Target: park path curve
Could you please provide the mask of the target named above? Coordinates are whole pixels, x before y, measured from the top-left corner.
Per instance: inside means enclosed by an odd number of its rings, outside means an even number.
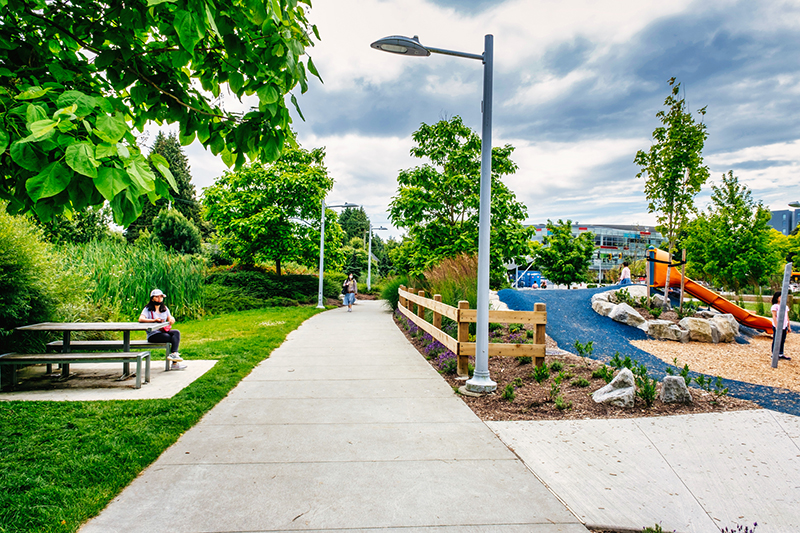
[[[401,334],[381,301],[358,301],[351,314],[340,308],[314,316],[289,335],[287,340],[103,510],[80,529],[84,533],[143,532],[390,531],[579,533],[587,531],[566,508],[457,396]]]

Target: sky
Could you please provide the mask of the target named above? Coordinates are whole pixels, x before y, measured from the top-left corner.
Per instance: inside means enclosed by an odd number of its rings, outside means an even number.
[[[291,109],[299,141],[305,148],[326,147],[326,164],[335,182],[328,204],[349,202],[363,205],[374,226],[387,226],[381,237],[398,237],[404,230],[391,226],[387,208],[397,190],[397,172],[427,163],[410,155],[413,132],[424,122],[430,124],[459,114],[474,131],[480,133],[483,66],[479,61],[434,54],[429,57],[406,57],[370,49],[370,42],[389,35],[417,36],[425,46],[482,54],[485,34],[494,34],[493,146],[512,144],[519,171],[503,180],[527,207],[529,224],[561,219],[588,224],[654,224],[633,159],[638,150],[648,150],[673,76],[678,80],[690,111],[708,107],[703,121],[708,133],[703,155],[712,177],[695,200],[701,209],[710,203],[710,187],[730,170],[751,189],[754,198],[773,210],[788,209],[787,204],[800,198],[800,1],[651,0],[518,0],[496,1],[468,0],[331,0],[314,2],[307,16],[319,28],[321,40],[308,50],[324,81],[313,79],[306,94],[295,91],[305,122]],[[226,169],[221,160],[196,143],[185,148],[198,193]]]

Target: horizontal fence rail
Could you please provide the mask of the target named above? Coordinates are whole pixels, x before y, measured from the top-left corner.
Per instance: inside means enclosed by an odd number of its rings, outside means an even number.
[[[476,354],[476,342],[469,342],[469,324],[477,321],[477,310],[469,308],[468,301],[460,301],[457,308],[441,302],[441,296],[437,294],[430,298],[425,297],[425,291],[406,287],[401,285],[398,291],[398,310],[411,321],[457,356],[457,375],[468,376],[468,358]],[[534,326],[534,340],[533,344],[489,343],[489,356],[512,357],[530,356],[536,365],[541,367],[544,363],[546,348],[546,325],[547,317],[545,303],[536,303],[533,311],[509,311],[489,310],[489,322],[505,324],[514,323]],[[455,322],[457,326],[457,339],[441,330],[442,316]],[[432,321],[428,322],[425,318],[426,309],[432,312]]]

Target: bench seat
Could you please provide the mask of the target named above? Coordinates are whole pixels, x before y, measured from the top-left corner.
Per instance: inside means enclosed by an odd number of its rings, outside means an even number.
[[[146,383],[150,383],[150,351],[140,352],[68,353],[25,354],[11,353],[0,355],[0,365],[11,365],[11,389],[17,384],[16,367],[21,365],[44,364],[61,364],[62,379],[69,378],[69,365],[81,363],[127,363],[136,362],[136,376],[135,389],[141,388],[142,362],[145,362],[144,374]]]
[[[124,349],[123,340],[72,340],[70,343],[70,349],[89,350],[120,350]],[[156,342],[152,343],[145,340],[130,340],[130,349],[141,348],[148,348],[165,349],[166,371],[169,371],[170,363],[166,358],[171,352],[171,343]],[[63,341],[58,340],[47,343],[47,349],[52,350],[61,351],[63,347]]]

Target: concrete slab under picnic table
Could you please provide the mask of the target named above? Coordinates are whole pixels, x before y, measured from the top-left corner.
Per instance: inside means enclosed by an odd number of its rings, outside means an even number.
[[[196,360],[186,361],[187,369],[179,371],[165,371],[162,351],[162,358],[151,362],[151,381],[138,389],[133,389],[134,377],[121,381],[115,381],[122,374],[122,365],[118,363],[84,363],[71,365],[70,370],[75,375],[64,382],[45,376],[45,365],[34,365],[18,370],[19,383],[14,391],[0,392],[0,401],[90,401],[160,399],[171,398],[204,374],[216,364],[217,360]]]

